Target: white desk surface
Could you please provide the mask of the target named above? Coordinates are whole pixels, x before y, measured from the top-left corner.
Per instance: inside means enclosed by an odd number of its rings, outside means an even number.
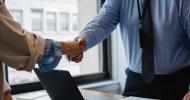
[[[26,93],[15,95],[13,96],[13,100],[51,100],[49,96],[47,95],[46,91],[42,90],[43,91],[39,91]],[[109,93],[97,92],[98,91],[85,90],[81,89],[83,90],[80,90],[83,95],[91,95],[104,96],[119,99],[117,100],[124,98],[122,95],[118,95]]]
[[[85,90],[82,89],[80,90],[83,95],[90,95],[99,96],[103,96],[111,98],[114,98],[118,100],[157,100],[155,99],[150,99],[135,97],[126,97],[128,98],[121,96],[123,95],[120,95],[109,93],[97,92],[99,91]],[[43,91],[39,91],[27,93],[16,95],[13,96],[13,100],[51,100],[49,96],[47,95],[46,91],[42,90]]]

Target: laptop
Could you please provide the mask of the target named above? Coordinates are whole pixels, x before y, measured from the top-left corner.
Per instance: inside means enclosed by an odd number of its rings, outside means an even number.
[[[41,73],[39,69],[35,68],[34,70],[38,77],[44,89],[45,89],[52,100],[118,100],[110,97],[104,96],[86,95],[87,94],[82,95],[78,88],[76,82],[75,84],[74,80],[71,75],[68,71],[59,70],[55,70],[45,73]]]
[[[45,89],[52,100],[84,100],[84,99],[79,90],[77,87],[77,86],[72,78],[72,77],[68,71],[63,71],[55,70],[45,73],[41,73],[39,69],[35,68],[37,69],[34,69],[34,70],[38,77],[44,89]]]

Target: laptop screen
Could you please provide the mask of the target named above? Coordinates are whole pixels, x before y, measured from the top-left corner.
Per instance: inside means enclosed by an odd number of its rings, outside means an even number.
[[[34,70],[38,77],[43,87],[47,92],[51,98],[53,100],[84,100],[84,99],[79,90],[77,86],[72,77],[68,71],[59,70],[55,70],[45,73],[41,73],[39,69],[35,68]]]

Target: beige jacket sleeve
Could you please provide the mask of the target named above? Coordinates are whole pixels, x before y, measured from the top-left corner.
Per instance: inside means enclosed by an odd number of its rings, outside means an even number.
[[[28,32],[23,29],[19,24],[14,21],[13,20],[6,7],[4,3],[0,0],[0,61],[1,61],[9,66],[18,70],[22,70],[31,71],[34,67],[36,62],[42,57],[44,49],[44,39],[38,36]]]

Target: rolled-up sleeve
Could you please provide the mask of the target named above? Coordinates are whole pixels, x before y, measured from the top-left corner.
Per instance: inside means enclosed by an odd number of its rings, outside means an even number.
[[[43,39],[40,37],[24,30],[20,25],[13,20],[7,9],[5,5],[1,1],[0,6],[0,61],[1,61],[9,66],[18,70],[22,70],[31,71],[34,67],[36,62],[42,57],[44,49],[44,39]]]
[[[84,38],[86,41],[86,48],[84,49],[88,49],[92,47],[103,40],[110,35],[110,33],[114,30],[117,25],[119,20],[120,12],[121,0],[106,0],[105,3],[100,11],[100,13],[89,23],[86,26],[81,32],[79,36],[80,38]]]
[[[39,68],[41,72],[46,73],[44,72],[48,72],[52,70],[57,67],[62,57],[61,47],[61,43],[57,41],[49,40],[51,39],[46,39],[45,42],[45,48],[44,53],[42,59],[38,61]]]

